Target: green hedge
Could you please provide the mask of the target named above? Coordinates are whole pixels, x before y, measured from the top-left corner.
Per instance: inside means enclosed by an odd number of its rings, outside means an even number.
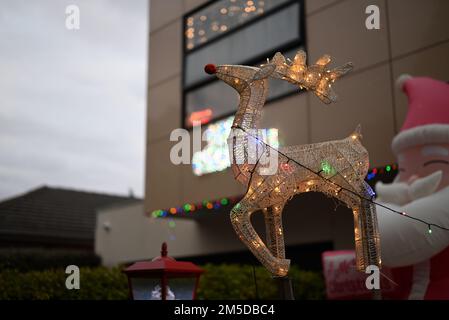
[[[213,265],[209,264],[203,267],[206,271],[200,281],[200,285],[198,295],[199,299],[209,299],[213,300],[220,299],[278,299],[278,294],[277,285],[268,272],[261,266],[255,267],[256,281],[254,279],[254,273],[253,266],[231,264]],[[309,300],[324,299],[324,282],[320,273],[316,272],[300,270],[297,266],[292,266],[288,274],[292,280],[295,298],[299,300]],[[257,286],[257,297],[256,294],[256,284]]]
[[[61,300],[84,299],[90,300],[105,299],[127,299],[128,295],[128,289],[126,277],[117,269],[109,269],[102,267],[93,268],[85,267],[80,267],[80,290],[69,290],[65,288],[65,283],[67,275],[64,269],[56,269],[41,271],[33,271],[24,273],[14,270],[7,270],[0,273],[0,300],[46,300],[50,299]]]
[[[80,290],[67,290],[65,286],[66,275],[63,269],[56,269],[41,271],[20,272],[16,270],[5,270],[0,273],[0,300],[15,300],[19,299],[36,300],[54,299],[59,300],[86,299],[90,300],[105,299],[128,299],[128,289],[126,277],[122,274],[118,268],[110,269],[99,267],[94,268],[82,267],[80,271]],[[198,299],[256,299],[256,293],[252,266],[242,265],[205,265],[206,273],[201,277]],[[293,285],[296,299],[324,299],[324,288],[322,279],[319,273],[302,271],[292,265],[290,275],[293,280]],[[273,280],[262,267],[256,267],[256,275],[259,299],[277,299],[277,288]]]
[[[53,250],[37,249],[0,249],[0,271],[7,269],[14,269],[23,272],[52,269],[63,268],[69,265],[76,265],[80,267],[86,266],[91,267],[95,267],[100,265],[101,259],[93,253],[88,251],[72,251],[52,249]]]

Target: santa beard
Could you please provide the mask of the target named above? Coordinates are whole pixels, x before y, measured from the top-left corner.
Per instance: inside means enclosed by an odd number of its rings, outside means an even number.
[[[383,264],[390,267],[396,267],[412,265],[429,259],[449,246],[449,232],[433,227],[431,235],[427,225],[397,214],[386,209],[381,206],[377,206],[377,213],[381,243],[381,254]],[[421,219],[434,224],[449,228],[449,186],[435,193],[441,181],[442,173],[438,171],[426,177],[417,180],[409,185],[401,182],[396,182],[389,184],[377,183],[376,188],[378,196],[377,202],[400,212],[404,212],[409,216]]]
[[[376,185],[376,190],[378,202],[392,203],[399,205],[404,205],[420,198],[433,194],[439,187],[442,177],[442,171],[437,171],[427,176],[416,180],[410,184],[403,182],[396,182],[389,184],[385,184],[379,181]]]

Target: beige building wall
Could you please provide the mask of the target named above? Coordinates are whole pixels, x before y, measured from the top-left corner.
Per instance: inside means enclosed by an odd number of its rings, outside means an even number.
[[[177,236],[176,246],[171,246],[168,222],[168,219],[150,219],[144,215],[143,202],[131,205],[123,206],[100,210],[97,215],[97,219],[95,235],[95,253],[102,258],[102,264],[108,266],[114,266],[118,264],[142,260],[147,260],[160,255],[162,241],[166,241],[169,245],[169,254],[175,256],[185,252],[190,253],[196,246],[196,241],[197,227],[194,221],[185,220],[179,222],[176,230]]]

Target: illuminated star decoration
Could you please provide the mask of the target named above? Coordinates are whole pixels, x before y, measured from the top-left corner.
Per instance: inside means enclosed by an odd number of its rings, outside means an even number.
[[[293,84],[297,85],[302,89],[306,89],[314,92],[324,103],[328,104],[336,101],[337,97],[332,88],[332,84],[339,78],[352,70],[353,66],[350,62],[347,63],[342,66],[332,69],[328,69],[327,67],[331,61],[331,57],[328,55],[323,55],[314,65],[308,66],[306,64],[306,53],[300,49],[296,54],[293,60],[287,59],[280,53],[276,53],[272,60],[267,62],[270,64],[274,64],[276,69],[272,76],[285,80]]]

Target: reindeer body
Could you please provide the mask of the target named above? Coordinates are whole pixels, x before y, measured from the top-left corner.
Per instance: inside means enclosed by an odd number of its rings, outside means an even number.
[[[216,73],[219,78],[237,90],[240,96],[240,100],[228,141],[230,149],[231,164],[235,179],[247,187],[247,192],[241,201],[234,206],[231,212],[231,221],[236,232],[240,238],[264,266],[275,276],[287,276],[290,261],[285,258],[285,252],[282,222],[282,211],[287,201],[297,194],[313,191],[320,192],[340,200],[353,210],[355,227],[355,244],[358,270],[364,270],[369,265],[380,265],[379,240],[375,208],[373,204],[365,199],[372,199],[372,189],[364,181],[368,168],[368,153],[361,143],[361,135],[358,129],[348,137],[341,140],[327,142],[286,147],[276,150],[258,140],[257,134],[253,134],[258,127],[268,90],[268,77],[278,70],[278,66],[269,64],[261,68],[226,65],[217,67]],[[255,142],[264,154],[274,153],[277,161],[276,174],[266,175],[262,172],[266,165],[258,161],[250,161],[251,147]],[[266,245],[261,239],[253,227],[250,220],[251,214],[259,210],[263,210],[266,227]]]

